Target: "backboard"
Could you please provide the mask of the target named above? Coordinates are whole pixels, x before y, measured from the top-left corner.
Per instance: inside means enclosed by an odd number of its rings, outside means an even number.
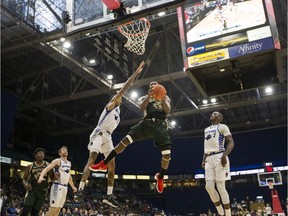
[[[91,33],[111,28],[116,27],[120,24],[136,19],[149,16],[160,12],[173,9],[183,4],[185,0],[126,0],[124,6],[126,10],[126,15],[117,19],[114,16],[106,6],[101,0],[66,0],[66,9],[70,17],[71,21],[65,25],[65,34],[67,35],[76,34],[80,32],[83,34]]]
[[[273,182],[273,185],[281,185],[283,184],[282,179],[281,172],[279,171],[275,172],[270,172],[260,173],[256,174],[258,175],[258,182],[260,187],[264,186],[268,186],[268,182]]]

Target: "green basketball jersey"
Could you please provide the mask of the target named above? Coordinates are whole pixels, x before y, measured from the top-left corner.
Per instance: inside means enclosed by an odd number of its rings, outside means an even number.
[[[149,103],[146,110],[147,114],[144,118],[146,118],[144,119],[150,118],[165,119],[166,117],[166,113],[165,113],[161,104],[163,102],[155,100],[153,101],[149,101]]]
[[[30,172],[29,182],[31,185],[33,190],[34,189],[47,189],[48,187],[48,181],[42,181],[40,184],[38,183],[37,182],[42,171],[48,166],[48,162],[44,161],[43,160],[43,164],[40,166],[37,165],[36,162],[33,162]],[[47,174],[43,177],[47,180],[48,180]]]

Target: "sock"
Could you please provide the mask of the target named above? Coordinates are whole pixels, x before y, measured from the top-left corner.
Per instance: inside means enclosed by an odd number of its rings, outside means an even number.
[[[113,186],[108,186],[107,189],[107,195],[111,195],[113,192]]]
[[[167,170],[162,168],[161,169],[160,173],[158,177],[160,178],[158,179],[163,179],[165,174]]]
[[[117,154],[115,151],[116,150],[112,150],[105,160],[104,159],[104,164],[107,165],[109,161],[113,159]]]
[[[218,205],[220,206],[215,206],[218,212],[218,214],[223,216],[224,214],[224,210],[222,206],[223,205]],[[231,212],[230,211],[230,216],[231,216]]]
[[[231,216],[231,209],[229,208],[230,209],[225,209],[225,215],[227,216]]]
[[[81,181],[80,182],[78,190],[84,190],[85,184],[85,182]]]

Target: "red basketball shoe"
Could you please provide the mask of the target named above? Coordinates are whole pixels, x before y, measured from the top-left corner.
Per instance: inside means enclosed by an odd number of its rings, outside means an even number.
[[[157,182],[156,184],[156,188],[159,193],[162,193],[164,189],[164,180],[163,179],[159,179],[159,174],[161,173],[156,173],[155,178]]]
[[[102,160],[102,161],[96,164],[88,166],[90,167],[88,168],[92,171],[97,172],[106,172],[107,170],[107,166],[108,165],[104,164],[104,160]]]

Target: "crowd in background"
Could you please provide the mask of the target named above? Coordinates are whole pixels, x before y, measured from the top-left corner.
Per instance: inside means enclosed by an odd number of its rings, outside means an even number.
[[[95,184],[92,189],[88,187],[85,191],[85,196],[84,200],[80,202],[76,202],[73,197],[73,192],[69,191],[66,202],[60,213],[61,216],[78,216],[82,215],[87,216],[119,216],[125,215],[129,216],[136,215],[141,215],[145,216],[150,215],[157,216],[164,215],[168,215],[172,216],[173,214],[168,213],[161,209],[155,207],[143,200],[136,199],[134,195],[122,193],[116,194],[118,199],[121,204],[120,208],[114,208],[101,202],[104,194],[105,188],[104,184],[101,192],[101,185],[96,185],[97,190],[95,190]],[[19,216],[23,208],[23,200],[26,192],[21,182],[20,178],[16,176],[12,179],[5,180],[1,182],[1,198],[0,202],[1,210],[1,216]],[[244,201],[237,202],[236,198],[232,199],[231,202],[232,215],[239,216],[267,216],[272,215],[272,209],[270,204],[267,202],[263,208],[258,207],[257,211],[250,209],[248,198]],[[208,209],[207,212],[200,214],[200,216],[217,216],[216,211]],[[47,195],[47,201],[44,205],[40,213],[41,216],[47,212],[49,205]]]
[[[133,195],[129,194],[117,194],[117,198],[121,205],[120,207],[114,208],[108,205],[102,203],[103,194],[91,189],[87,189],[85,192],[85,197],[83,201],[79,202],[74,200],[73,192],[69,191],[66,202],[60,213],[61,216],[103,216],[142,215],[153,215],[157,216],[165,215],[165,212],[162,210],[154,207],[150,204],[142,200],[137,200]],[[23,204],[25,193],[26,192],[23,186],[19,177],[15,177],[9,182],[2,182],[1,189],[1,216],[15,216],[20,215],[23,208]],[[40,213],[41,216],[47,212],[49,207],[48,196],[47,197],[47,202],[44,204]]]

